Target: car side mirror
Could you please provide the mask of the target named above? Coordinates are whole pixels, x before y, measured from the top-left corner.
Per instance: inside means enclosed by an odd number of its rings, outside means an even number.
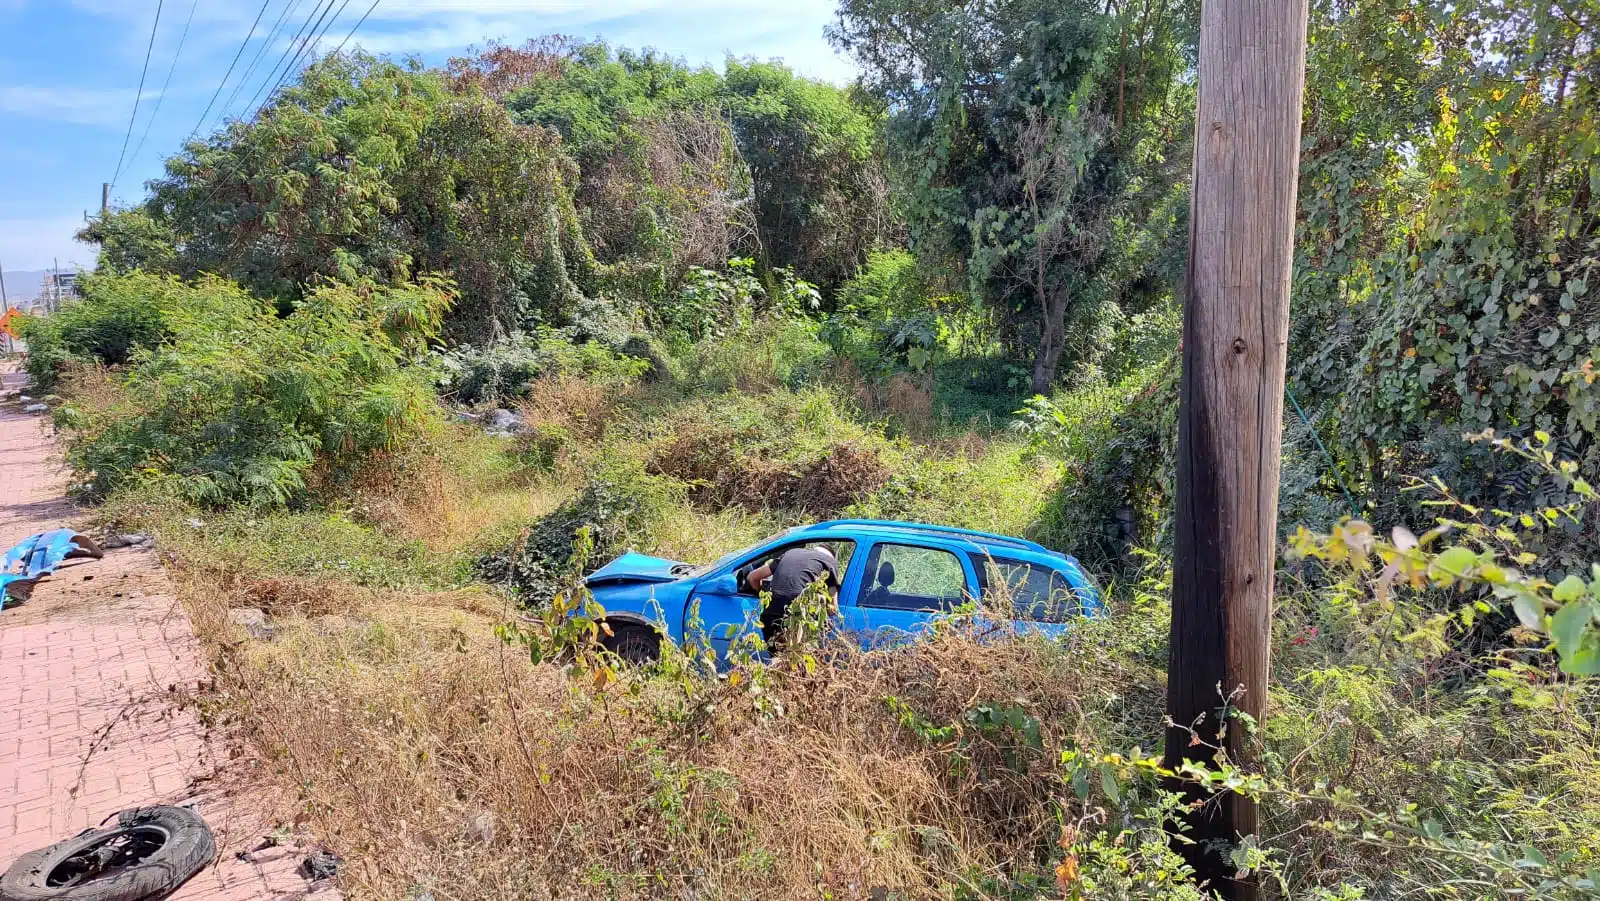
[[[739,581],[735,573],[728,573],[711,578],[706,585],[706,592],[714,594],[731,596],[739,593]]]

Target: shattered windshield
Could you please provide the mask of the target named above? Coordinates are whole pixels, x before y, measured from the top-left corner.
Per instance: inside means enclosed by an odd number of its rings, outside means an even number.
[[[679,574],[685,577],[700,577],[708,574],[735,560],[754,549],[768,545],[796,531],[802,527],[796,526],[777,532],[758,542],[725,555],[710,563],[688,568]]]

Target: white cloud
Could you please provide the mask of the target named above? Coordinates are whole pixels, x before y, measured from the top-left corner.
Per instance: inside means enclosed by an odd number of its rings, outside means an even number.
[[[63,269],[91,265],[96,257],[94,249],[75,240],[74,235],[84,224],[81,214],[38,218],[20,218],[0,219],[0,258],[7,271],[50,268],[58,262]]]
[[[848,81],[856,72],[849,62],[833,53],[822,37],[823,26],[834,16],[834,0],[794,0],[777,9],[760,0],[615,0],[602,4],[568,0],[386,0],[352,43],[377,54],[413,54],[460,53],[493,40],[514,44],[543,34],[560,33],[583,39],[599,36],[614,44],[633,47],[651,46],[694,63],[720,63],[727,54],[763,58],[778,56],[804,74],[837,82]]]
[[[85,125],[120,127],[126,124],[135,92],[130,89],[107,89],[14,85],[0,86],[0,112]],[[140,95],[142,104],[159,96],[159,91],[147,90]]]
[[[368,28],[354,38],[350,44],[376,54],[425,54],[446,51],[460,52],[473,45],[477,45],[493,40],[504,40],[514,43],[533,35],[525,34],[526,26],[514,20],[496,20],[473,18],[456,18],[436,24],[400,30],[378,31]]]
[[[384,0],[371,15],[375,19],[406,20],[437,14],[507,15],[514,14],[567,15],[585,12],[590,19],[602,19],[635,14],[646,11],[677,9],[706,4],[693,2],[678,4],[656,0],[613,0],[597,3],[580,0]]]

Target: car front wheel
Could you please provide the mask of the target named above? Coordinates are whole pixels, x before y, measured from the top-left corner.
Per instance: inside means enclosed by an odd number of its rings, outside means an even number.
[[[636,624],[611,622],[610,624],[613,634],[609,636],[602,635],[601,642],[602,646],[614,653],[625,662],[635,665],[644,665],[656,661],[660,653],[660,636],[653,628]]]

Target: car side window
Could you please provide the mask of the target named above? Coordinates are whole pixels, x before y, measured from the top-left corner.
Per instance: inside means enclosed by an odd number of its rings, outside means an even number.
[[[855,549],[855,542],[847,539],[798,542],[780,547],[751,559],[738,567],[735,571],[739,594],[753,594],[747,586],[746,578],[751,571],[764,564],[775,561],[789,550],[802,547],[826,547],[834,554],[841,582],[844,578]]]
[[[1081,601],[1077,592],[1062,573],[1050,567],[1004,557],[983,557],[973,555],[974,568],[980,572],[981,593],[986,604],[1016,619],[1035,622],[1064,623],[1082,615]]]
[[[869,552],[858,602],[858,606],[915,611],[946,611],[962,605],[968,593],[965,571],[955,553],[938,548],[879,542]]]

